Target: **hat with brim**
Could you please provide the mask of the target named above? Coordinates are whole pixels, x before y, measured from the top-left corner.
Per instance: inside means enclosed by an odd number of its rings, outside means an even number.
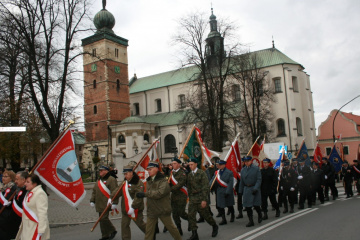
[[[225,165],[226,163],[227,162],[223,160],[219,160],[218,159],[217,164],[221,165]]]
[[[109,171],[109,167],[108,167],[104,165],[103,165],[99,167],[99,170],[105,170]]]
[[[151,168],[156,167],[158,168],[159,166],[158,162],[149,162],[148,167],[147,165],[147,169]]]
[[[270,159],[266,158],[262,161],[265,163],[270,163],[272,161]]]
[[[245,156],[243,159],[244,162],[251,161],[252,159],[252,157],[250,156]]]
[[[123,172],[123,173],[130,172],[134,171],[133,170],[133,167],[129,165],[125,166],[124,165]]]
[[[298,161],[300,163],[304,163],[305,161],[305,159],[301,158],[299,158]]]

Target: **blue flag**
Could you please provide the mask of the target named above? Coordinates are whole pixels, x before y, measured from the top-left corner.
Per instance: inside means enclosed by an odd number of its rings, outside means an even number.
[[[312,165],[311,164],[311,162],[308,152],[305,142],[302,143],[304,144],[302,144],[300,149],[299,150],[297,158],[305,160],[305,164],[308,166]]]
[[[285,151],[287,150],[287,146],[279,146],[279,154],[280,152],[279,158],[276,162],[273,168],[276,170],[280,168],[281,162],[281,160],[285,159]]]
[[[336,172],[339,172],[341,169],[343,162],[338,152],[335,147],[335,144],[334,147],[333,147],[329,157],[329,161],[332,163],[334,167]]]

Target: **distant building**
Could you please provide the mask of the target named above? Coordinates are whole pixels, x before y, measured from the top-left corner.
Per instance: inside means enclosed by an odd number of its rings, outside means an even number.
[[[318,129],[318,142],[323,154],[329,156],[333,145],[333,135],[337,141],[336,146],[340,154],[341,152],[341,146],[343,146],[343,150],[342,150],[344,158],[343,160],[347,160],[350,164],[355,159],[357,159],[358,150],[360,142],[360,116],[351,113],[341,112],[338,113],[334,123],[334,118],[338,110],[335,109],[331,111],[328,117],[325,121],[321,123]]]

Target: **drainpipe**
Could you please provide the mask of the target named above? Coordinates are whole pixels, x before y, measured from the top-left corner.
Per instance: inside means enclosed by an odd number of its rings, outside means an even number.
[[[169,88],[167,85],[168,97],[168,111],[170,114],[170,99]]]
[[[285,73],[284,64],[282,64],[283,72],[284,85],[285,91],[286,108],[288,124],[289,137],[290,147],[290,152],[292,152],[291,130],[290,125],[289,110],[288,105],[287,88],[286,84]]]
[[[147,96],[146,91],[144,91],[145,99],[145,105],[146,113],[146,117],[148,115],[147,102]]]

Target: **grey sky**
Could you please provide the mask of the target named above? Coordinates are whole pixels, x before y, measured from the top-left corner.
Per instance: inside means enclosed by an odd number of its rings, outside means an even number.
[[[175,69],[177,65],[175,48],[170,45],[170,40],[176,29],[176,19],[195,11],[207,12],[210,17],[211,1],[217,18],[227,18],[235,22],[239,27],[238,34],[242,43],[250,44],[252,51],[271,47],[272,36],[274,36],[275,44],[278,49],[294,60],[302,64],[310,77],[314,104],[316,128],[325,120],[332,109],[338,108],[352,98],[360,94],[359,79],[357,72],[360,68],[360,0],[321,0],[317,1],[309,0],[276,0],[272,1],[264,0],[140,0],[107,0],[107,9],[115,16],[116,22],[114,30],[116,34],[129,40],[128,56],[129,60],[129,77],[136,73],[138,77],[142,77]],[[342,110],[360,115],[360,97]],[[95,0],[92,10],[94,14],[102,8],[102,0]]]

